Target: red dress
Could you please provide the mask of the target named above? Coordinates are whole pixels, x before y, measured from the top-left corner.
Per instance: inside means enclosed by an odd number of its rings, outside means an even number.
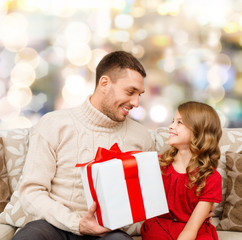
[[[146,220],[143,224],[141,228],[142,240],[173,240],[177,239],[179,235],[185,226],[189,219],[194,209],[199,201],[215,202],[219,203],[222,199],[222,179],[219,173],[214,169],[214,171],[206,180],[206,184],[202,191],[201,195],[198,197],[195,193],[195,187],[191,189],[186,187],[188,184],[188,177],[186,173],[183,174],[176,172],[171,163],[167,169],[165,174],[163,176],[163,180],[169,209],[169,213],[156,217]],[[214,226],[206,221],[205,221],[199,230],[197,235],[196,240],[217,240],[218,238],[216,230]]]

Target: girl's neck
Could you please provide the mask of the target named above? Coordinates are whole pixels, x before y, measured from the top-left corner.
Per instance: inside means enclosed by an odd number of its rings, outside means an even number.
[[[174,160],[172,164],[174,169],[178,172],[181,173],[186,173],[186,169],[189,163],[192,156],[191,152],[189,151],[191,150],[179,150],[174,158]]]

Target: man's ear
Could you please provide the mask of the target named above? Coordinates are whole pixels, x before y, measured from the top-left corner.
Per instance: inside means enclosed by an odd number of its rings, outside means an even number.
[[[106,92],[108,91],[110,87],[112,82],[111,81],[110,77],[106,75],[105,75],[101,76],[101,77],[99,81],[99,85],[98,85],[100,89],[102,92]]]

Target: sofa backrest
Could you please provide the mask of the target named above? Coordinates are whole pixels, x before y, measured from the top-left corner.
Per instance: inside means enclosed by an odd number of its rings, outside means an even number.
[[[0,160],[4,159],[8,174],[9,180],[10,190],[11,194],[16,189],[17,183],[21,175],[24,162],[28,147],[28,141],[29,137],[30,129],[14,129],[12,130],[0,130],[0,138],[2,145],[0,148],[0,150],[2,146],[2,151],[0,151],[4,156],[0,156]],[[223,131],[222,137],[220,141],[221,157],[219,163],[218,170],[222,177],[223,181],[222,191],[223,193],[223,200],[220,204],[216,206],[215,215],[218,216],[222,213],[225,196],[226,188],[226,157],[225,155],[226,151],[238,152],[242,151],[242,128],[224,128]],[[149,130],[152,137],[156,144],[156,149],[158,153],[162,153],[169,147],[168,142],[169,135],[167,127],[161,127],[154,130]]]

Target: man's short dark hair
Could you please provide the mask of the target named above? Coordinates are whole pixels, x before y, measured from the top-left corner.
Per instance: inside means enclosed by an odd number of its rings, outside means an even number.
[[[96,71],[96,86],[98,85],[99,79],[100,79],[102,75],[106,75],[110,76],[112,74],[113,70],[121,70],[130,69],[138,72],[142,75],[140,76],[146,77],[146,73],[144,68],[140,62],[131,54],[127,52],[123,51],[116,51],[108,54],[104,56],[97,66]]]

